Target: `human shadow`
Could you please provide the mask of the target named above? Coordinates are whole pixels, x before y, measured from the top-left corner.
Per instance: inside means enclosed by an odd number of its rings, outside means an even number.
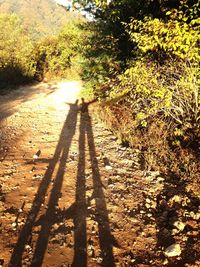
[[[118,245],[111,233],[107,207],[105,197],[103,190],[104,186],[101,180],[96,151],[92,126],[92,122],[88,112],[88,106],[95,101],[86,102],[82,98],[82,104],[78,106],[78,100],[75,104],[70,104],[70,109],[62,130],[53,158],[50,160],[48,168],[42,180],[32,204],[32,207],[28,215],[12,254],[9,267],[19,267],[23,266],[23,255],[25,251],[25,246],[31,243],[33,226],[41,226],[36,242],[35,247],[30,265],[32,267],[38,267],[42,266],[53,224],[72,218],[74,223],[74,258],[71,266],[76,267],[87,267],[88,261],[87,249],[90,242],[87,238],[87,231],[86,218],[92,214],[94,219],[98,225],[99,246],[101,251],[101,255],[102,261],[100,265],[103,267],[115,267],[113,252],[113,247]],[[58,206],[65,170],[71,144],[76,128],[78,111],[80,111],[79,140],[79,152],[77,170],[75,201],[68,209],[59,209]],[[90,199],[86,198],[86,153],[89,149],[89,155],[92,173],[93,193]],[[45,214],[41,215],[40,209],[45,200],[45,196],[51,188],[50,194]],[[89,202],[93,199],[95,202],[95,210],[91,212],[88,208]],[[52,188],[50,187],[53,180]],[[54,174],[56,168],[56,174]]]
[[[101,266],[106,267],[111,267],[115,266],[113,252],[113,246],[117,246],[117,243],[111,233],[109,222],[108,212],[105,197],[103,190],[103,185],[101,180],[97,157],[96,154],[96,149],[94,141],[94,136],[92,126],[92,122],[88,112],[88,106],[96,101],[86,102],[82,99],[80,119],[80,126],[79,149],[79,159],[77,176],[76,197],[76,213],[74,217],[75,235],[75,249],[74,258],[72,266],[75,267],[87,267],[87,246],[86,223],[86,219],[88,211],[87,208],[86,190],[85,171],[85,161],[86,145],[88,145],[92,174],[93,190],[92,196],[89,200],[95,199],[95,211],[94,213],[96,222],[98,223],[98,234],[102,260]]]
[[[77,169],[76,189],[75,196],[75,202],[66,210],[59,211],[57,218],[57,223],[72,217],[74,224],[74,256],[72,264],[72,267],[88,267],[88,257],[87,253],[88,247],[94,241],[88,240],[87,233],[87,229],[86,220],[91,214],[98,225],[98,230],[99,244],[102,255],[98,255],[102,258],[101,267],[115,267],[113,252],[113,246],[118,246],[118,245],[111,233],[106,202],[103,190],[104,186],[101,180],[96,151],[92,126],[92,122],[88,112],[88,106],[96,101],[86,102],[82,98],[82,102],[79,107],[80,112],[79,141],[79,153]],[[91,167],[92,172],[93,192],[92,196],[89,199],[86,195],[86,161],[87,148],[88,148]],[[95,211],[88,210],[91,199],[95,199]]]
[[[53,156],[49,163],[49,165],[40,184],[37,192],[33,201],[31,209],[28,215],[25,223],[21,231],[17,242],[15,246],[8,266],[13,267],[18,267],[22,266],[22,259],[26,244],[28,244],[32,237],[32,230],[34,226],[41,207],[45,200],[45,196],[50,187],[52,180],[53,174],[55,170],[57,164],[58,164],[58,168],[53,184],[49,200],[47,209],[41,224],[41,230],[38,237],[34,254],[30,266],[41,266],[43,261],[44,256],[48,243],[49,236],[52,223],[52,219],[55,215],[57,206],[61,191],[64,175],[66,163],[69,154],[69,150],[71,145],[72,139],[75,133],[77,121],[77,115],[78,111],[77,106],[78,102],[77,100],[74,104],[70,104],[70,109],[68,113],[67,117],[62,129],[58,143]]]
[[[89,115],[89,108],[88,110],[90,104],[97,102],[97,99],[92,100],[88,102],[87,101],[86,103],[84,98],[81,98],[81,103],[79,107],[79,108],[82,113],[83,115],[83,113],[87,114],[88,117]]]
[[[109,222],[108,212],[105,197],[104,195],[102,182],[100,176],[97,157],[96,156],[96,150],[94,141],[94,137],[92,127],[91,121],[90,117],[86,114],[87,118],[87,137],[90,157],[92,170],[93,184],[94,188],[93,195],[94,200],[95,198],[96,206],[96,221],[98,222],[98,226],[99,236],[100,247],[102,254],[103,260],[101,266],[106,267],[111,267],[115,266],[113,252],[113,246],[118,246],[118,245],[111,233]]]
[[[82,111],[80,114],[79,139],[79,155],[77,169],[76,191],[75,198],[75,207],[73,219],[75,232],[74,233],[74,258],[72,266],[76,267],[80,266],[85,267],[87,266],[87,237],[86,220],[87,214],[86,191],[86,185],[85,170],[86,158],[85,154],[86,138],[86,125]],[[78,108],[81,110],[81,107]]]

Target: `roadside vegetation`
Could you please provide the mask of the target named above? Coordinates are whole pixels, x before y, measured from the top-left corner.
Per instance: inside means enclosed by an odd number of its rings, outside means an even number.
[[[79,52],[81,44],[82,32],[78,25],[85,20],[80,15],[76,14],[73,15],[69,12],[65,11],[60,7],[61,11],[71,18],[66,24],[58,29],[58,24],[54,30],[55,32],[57,28],[57,33],[52,34],[52,24],[46,26],[43,32],[41,28],[35,28],[34,33],[31,27],[27,27],[24,21],[26,21],[26,17],[20,17],[15,13],[1,13],[0,16],[0,73],[0,89],[11,88],[27,82],[42,81],[45,77],[48,79],[58,79],[62,78],[69,79],[75,79],[79,78],[80,71],[79,62],[81,60],[81,56]],[[51,11],[53,3],[49,1],[50,9],[48,6],[48,1],[44,2],[46,5],[45,14]],[[40,21],[36,15],[37,23],[44,26],[44,20]],[[58,6],[54,3],[55,7]],[[32,17],[32,23],[34,20]]]
[[[33,56],[34,45],[30,38],[26,34],[21,25],[20,19],[16,15],[12,15],[0,14],[0,34],[1,38],[0,45],[0,82],[1,88],[6,87],[11,84],[13,85],[18,83],[22,83],[28,81],[34,77],[36,69],[35,66],[35,60]]]
[[[141,153],[141,162],[144,170],[158,170],[166,174],[173,173],[186,178],[198,179],[198,169],[199,163],[198,158],[200,151],[200,105],[199,82],[199,43],[200,21],[198,17],[199,1],[184,0],[180,1],[119,1],[91,1],[98,7],[95,11],[98,19],[90,25],[90,33],[85,45],[89,48],[85,51],[85,64],[83,68],[83,76],[86,82],[85,94],[90,96],[99,98],[100,102],[99,112],[102,118],[124,144],[140,149]]]

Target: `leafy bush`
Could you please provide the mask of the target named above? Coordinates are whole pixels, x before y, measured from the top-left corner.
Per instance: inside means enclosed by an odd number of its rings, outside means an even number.
[[[80,54],[80,50],[82,50],[82,41],[84,32],[80,29],[80,25],[84,20],[78,16],[69,23],[59,32],[57,36],[49,36],[37,41],[32,41],[30,36],[23,29],[20,19],[15,14],[9,15],[1,14],[0,17],[0,61],[0,78],[1,86],[4,87],[8,85],[13,85],[22,83],[31,80],[36,79],[41,81],[46,75],[49,78],[58,77],[79,79],[80,69],[80,62],[81,58]]]
[[[89,36],[85,43],[86,50],[83,50],[84,61],[83,76],[86,81],[84,93],[100,98],[98,115],[115,134],[122,143],[139,149],[141,158],[141,168],[145,170],[157,170],[169,176],[172,172],[179,177],[197,182],[199,174],[199,164],[198,160],[200,153],[200,105],[199,82],[199,13],[199,0],[163,1],[146,0],[117,0],[113,1],[101,0],[80,0],[79,2],[87,7],[90,3],[97,20],[89,28]]]
[[[34,77],[36,68],[35,67],[35,60],[33,56],[33,51],[34,47],[31,40],[22,29],[20,19],[15,15],[9,15],[1,14],[0,17],[0,74],[0,78],[1,86],[6,86],[7,83],[18,83],[32,79]]]
[[[79,24],[83,21],[79,20],[75,21],[77,22],[73,22],[66,25],[57,36],[50,36],[43,39],[37,43],[35,51],[35,56],[37,59],[37,76],[42,78],[44,75],[48,75],[51,77],[65,77],[72,68],[74,68],[74,72],[80,72],[79,61],[80,60],[79,51],[81,50],[81,46],[82,42],[81,41],[83,37],[83,33],[80,29]]]
[[[145,55],[148,54],[163,58],[179,58],[184,60],[193,61],[193,62],[199,60],[200,58],[198,46],[199,41],[199,27],[193,27],[192,23],[188,24],[184,21],[170,20],[166,22],[158,19],[152,19],[147,17],[143,20],[137,20],[133,19],[129,25],[129,31],[130,37],[133,42],[137,44],[139,51],[137,52],[141,55]]]
[[[199,75],[199,71],[197,67],[183,62],[179,62],[179,67],[177,62],[171,61],[164,65],[160,65],[154,62],[137,61],[122,74],[118,78],[118,85],[108,91],[110,92],[109,99],[113,102],[118,102],[125,98],[128,106],[130,107],[136,120],[142,121],[144,126],[148,122],[144,120],[160,113],[169,117],[178,124],[184,124],[187,122],[198,124],[200,117],[200,112]]]
[[[82,27],[85,33],[85,37],[82,44],[83,46],[82,52],[83,60],[81,65],[82,67],[82,78],[85,82],[85,87],[88,92],[90,92],[90,97],[91,95],[105,97],[106,90],[102,89],[104,84],[111,81],[121,69],[120,62],[118,58],[119,54],[119,50],[116,46],[117,41],[107,28],[107,26],[96,21],[87,23]]]

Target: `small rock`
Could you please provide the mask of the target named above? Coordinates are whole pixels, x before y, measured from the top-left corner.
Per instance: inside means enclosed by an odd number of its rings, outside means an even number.
[[[107,170],[112,170],[112,166],[108,165],[106,165],[105,168]]]
[[[151,206],[150,204],[146,203],[145,206],[148,210]]]
[[[25,249],[30,250],[31,248],[31,246],[29,245],[25,245]]]
[[[160,172],[158,171],[148,171],[147,173],[146,171],[146,176],[151,176],[156,177],[160,175]]]
[[[176,195],[174,195],[171,200],[172,201],[176,202],[177,203],[181,203],[182,199],[180,196]]]
[[[199,220],[200,218],[200,213],[198,212],[195,214],[194,212],[190,212],[190,216],[195,220]]]
[[[169,263],[168,259],[166,259],[163,261],[163,265],[167,265]]]
[[[69,159],[70,158],[73,162],[75,159],[74,155],[70,155]]]
[[[181,231],[183,231],[186,225],[182,222],[180,221],[175,221],[173,224],[175,227]]]
[[[178,229],[172,229],[171,233],[172,235],[173,236],[174,236],[179,233]]]
[[[188,237],[187,236],[183,236],[182,239],[185,243],[188,239]]]
[[[166,200],[164,199],[162,199],[159,203],[160,206],[166,209],[168,206],[168,204]]]
[[[154,201],[152,201],[151,206],[151,208],[156,209],[157,205],[158,204]]]
[[[93,198],[90,202],[91,205],[94,206],[96,202],[95,198],[94,200]]]
[[[12,222],[12,227],[15,228],[17,224],[16,223],[15,221],[13,224]]]
[[[35,168],[37,167],[33,166],[30,172],[33,172],[37,169]]]
[[[41,150],[39,150],[33,155],[33,159],[38,159],[41,153]]]
[[[41,179],[42,177],[42,175],[40,175],[34,174],[32,178],[34,180]]]
[[[118,149],[122,151],[124,151],[128,148],[122,146],[121,145]]]
[[[164,254],[168,257],[171,257],[180,256],[181,252],[181,248],[179,244],[173,244],[166,248],[165,252],[164,250]]]
[[[157,177],[156,180],[160,183],[164,182],[165,179],[161,177]]]
[[[97,257],[96,260],[97,263],[100,264],[102,263],[103,259],[101,257]]]

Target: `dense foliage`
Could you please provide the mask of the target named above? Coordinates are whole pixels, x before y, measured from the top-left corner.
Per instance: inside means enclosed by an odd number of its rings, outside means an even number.
[[[29,0],[24,1],[18,0],[0,0],[0,13],[12,14],[16,14],[21,19],[23,28],[27,31],[31,33],[31,37],[35,39],[39,39],[43,36],[50,35],[57,35],[57,34],[63,26],[69,22],[74,19],[75,15],[74,13],[66,12],[63,7],[59,6],[55,1],[51,0],[33,0],[35,1]]]
[[[42,80],[46,75],[48,78],[63,77],[67,78],[67,75],[73,77],[77,78],[80,72],[79,63],[80,58],[79,53],[82,44],[81,39],[83,33],[78,25],[82,23],[83,19],[78,16],[64,27],[57,35],[51,35],[41,38],[36,41],[34,37],[24,29],[23,24],[17,15],[13,14],[12,15],[2,14],[0,16],[0,87],[2,88],[7,87],[36,79],[37,80]]]
[[[20,82],[26,81],[30,79],[34,76],[36,70],[35,65],[35,60],[33,56],[33,51],[34,47],[32,42],[23,29],[20,22],[19,18],[15,15],[9,15],[1,14],[0,17],[0,77],[0,81],[1,87],[5,86],[6,84],[10,82],[14,84]]]
[[[80,60],[80,52],[82,45],[83,33],[79,26],[82,22],[82,19],[77,19],[77,20],[67,24],[59,33],[57,36],[49,36],[42,39],[36,44],[35,51],[35,55],[37,62],[37,68],[36,75],[39,80],[47,76],[51,78],[56,76],[60,78],[69,78],[71,75],[71,78],[77,78],[80,72],[79,62]]]
[[[200,101],[199,86],[199,43],[200,21],[198,15],[200,1],[194,0],[173,1],[165,0],[141,1],[121,0],[113,1],[98,0],[94,1],[80,1],[82,5],[88,6],[90,3],[97,20],[90,27],[91,31],[86,43],[89,50],[85,51],[86,63],[84,67],[84,77],[87,83],[85,92],[102,100],[102,115],[109,125],[121,140],[141,149],[146,162],[146,168],[165,167],[169,164],[176,165],[178,158],[172,156],[174,152],[185,149],[198,154],[199,150]],[[163,158],[162,162],[157,162],[159,157]]]

